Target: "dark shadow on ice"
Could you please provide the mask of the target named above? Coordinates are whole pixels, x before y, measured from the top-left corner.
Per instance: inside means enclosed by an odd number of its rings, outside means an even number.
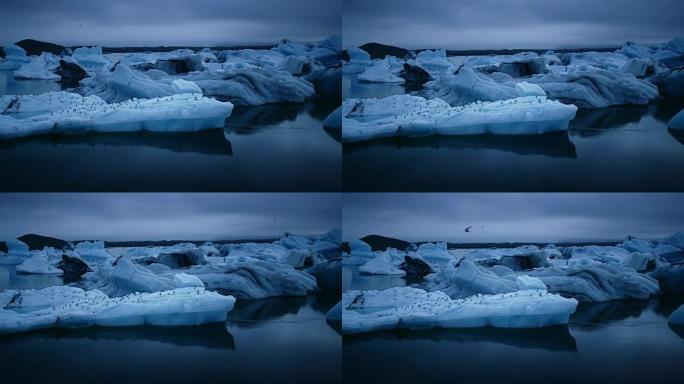
[[[678,336],[683,340],[684,340],[684,325],[680,325],[669,323],[668,325],[671,330]]]
[[[0,150],[7,149],[28,144],[51,145],[55,146],[82,145],[93,147],[142,147],[166,150],[177,153],[197,153],[206,155],[233,156],[231,143],[224,137],[222,129],[212,129],[198,132],[186,133],[129,132],[123,133],[95,133],[50,135],[36,136],[0,141]]]
[[[568,327],[564,325],[533,329],[512,329],[487,327],[483,328],[451,329],[405,330],[396,330],[357,335],[348,335],[343,338],[344,345],[385,340],[410,341],[421,341],[467,343],[489,342],[526,349],[542,349],[550,351],[560,351],[577,352],[576,340],[570,333]]]
[[[231,325],[237,325],[243,328],[250,328],[258,325],[263,322],[290,314],[297,314],[302,307],[307,304],[307,297],[289,297],[287,298],[269,298],[254,300],[238,300],[235,305],[232,311],[228,313],[227,319],[227,323]]]
[[[676,140],[681,144],[684,145],[684,130],[680,129],[668,129],[668,133]]]
[[[223,322],[199,326],[150,326],[112,327],[93,327],[73,329],[54,329],[0,336],[0,344],[8,344],[38,340],[50,340],[54,341],[86,339],[92,341],[150,341],[182,347],[202,347],[210,349],[235,349],[234,339]]]
[[[575,146],[566,132],[556,132],[540,135],[494,135],[490,134],[480,135],[452,136],[406,137],[389,138],[357,143],[345,144],[343,148],[343,153],[353,153],[357,151],[382,148],[407,149],[421,148],[442,149],[458,151],[467,150],[493,149],[520,155],[540,155],[555,158],[578,158]]]
[[[300,113],[304,111],[304,104],[300,103],[285,103],[281,104],[272,104],[257,106],[236,106],[231,114],[226,121],[225,127],[234,129],[236,133],[243,133],[248,134],[254,132],[254,127],[261,126],[270,126],[277,125],[286,121],[294,121]]]
[[[578,305],[576,312],[571,315],[570,324],[585,331],[591,331],[618,321],[624,320],[628,318],[638,318],[650,305],[649,300],[620,300],[615,301],[592,303],[585,302]]]

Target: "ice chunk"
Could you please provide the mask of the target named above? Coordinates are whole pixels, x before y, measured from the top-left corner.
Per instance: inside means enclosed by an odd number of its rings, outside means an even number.
[[[206,129],[223,127],[226,117],[232,113],[232,104],[192,94],[183,94],[154,99],[140,100],[136,99],[114,104],[107,104],[97,96],[81,97],[80,95],[63,92],[52,92],[37,96],[29,95],[0,97],[0,103],[7,101],[18,110],[5,110],[0,116],[0,139],[6,139],[41,134],[66,133],[81,133],[90,131],[103,132],[155,131],[160,132],[191,132]],[[39,105],[40,113],[29,109],[29,105]],[[43,100],[55,100],[55,103],[44,103]]]
[[[673,324],[684,325],[684,305],[682,305],[670,315],[668,319],[668,322]]]
[[[364,71],[373,65],[373,63],[370,58],[370,55],[365,51],[359,48],[351,48],[347,50],[349,57],[349,63],[343,66],[343,73],[360,73]]]
[[[103,241],[84,241],[76,244],[74,251],[79,257],[81,259],[90,265],[93,264],[102,264],[111,261],[112,257],[110,253],[105,250],[104,243]]]
[[[349,241],[350,250],[350,254],[344,258],[344,265],[359,265],[363,264],[369,260],[373,259],[375,256],[370,246],[366,243],[361,240],[354,239],[354,240]]]
[[[342,108],[341,106],[337,108],[331,113],[326,117],[323,123],[325,127],[328,127],[337,129],[341,129],[342,127]]]
[[[463,260],[458,263],[452,263],[427,277],[426,285],[430,291],[439,291],[443,292],[451,298],[455,299],[462,298],[478,294],[495,294],[511,292],[528,289],[547,289],[542,281],[537,278],[524,275],[519,276],[511,275],[500,276],[491,271],[479,266],[468,260]]]
[[[448,251],[446,242],[438,242],[436,243],[424,243],[420,245],[416,251],[416,256],[431,265],[442,265],[454,260],[453,256]]]
[[[227,313],[234,307],[235,298],[206,291],[202,288],[193,287],[148,294],[133,294],[118,298],[111,299],[99,291],[84,291],[78,288],[66,286],[58,286],[40,290],[10,291],[13,295],[12,305],[6,305],[0,312],[0,333],[15,333],[48,328],[96,326],[129,326],[146,324],[160,326],[188,326],[225,321]]]
[[[558,73],[551,73],[544,75],[536,76],[526,79],[526,81],[537,84],[546,92],[548,98],[575,105],[580,108],[601,108],[620,105],[644,105],[657,98],[659,94],[657,87],[649,82],[638,79],[630,73],[601,70],[579,70],[574,72]]]
[[[52,265],[46,252],[47,251],[41,251],[35,253],[32,257],[17,266],[16,269],[17,272],[31,274],[54,274],[59,275],[63,274],[63,270],[59,269]]]
[[[5,59],[0,61],[0,70],[15,70],[19,68],[24,64],[29,62],[30,59],[26,56],[26,51],[22,48],[14,44],[3,45],[3,50],[5,54]]]
[[[453,300],[441,292],[430,292],[410,287],[398,287],[380,291],[348,291],[343,293],[342,306],[342,328],[344,333],[348,334],[400,328],[424,328],[429,327],[452,328],[492,327],[515,328],[535,328],[568,323],[569,317],[576,309],[577,301],[549,293],[543,290],[530,290],[494,295],[478,295],[463,299]]]
[[[495,102],[475,103],[460,107],[452,107],[440,99],[427,100],[421,97],[409,95],[394,95],[379,99],[347,99],[343,105],[343,123],[342,136],[344,141],[349,142],[396,136],[452,135],[493,134],[540,134],[550,132],[567,130],[569,121],[574,118],[577,108],[572,105],[567,105],[541,97],[521,97],[515,99]]]
[[[292,265],[268,262],[252,259],[245,259],[229,257],[225,263],[220,263],[194,267],[184,270],[185,273],[196,276],[201,280],[208,289],[230,294],[240,299],[257,299],[280,296],[304,296],[317,289],[316,279],[307,273],[294,269]]]
[[[173,278],[175,282],[177,287],[181,288],[190,287],[204,287],[204,285],[200,279],[195,276],[189,275],[184,273],[174,274]]]
[[[647,299],[659,292],[659,286],[656,280],[648,276],[637,273],[634,269],[621,266],[598,263],[563,267],[556,267],[537,269],[527,273],[531,276],[537,277],[547,286],[549,291],[561,294],[562,296],[575,298],[580,301],[598,302],[623,299]]]
[[[76,60],[78,64],[88,70],[99,71],[109,69],[111,62],[107,58],[102,55],[102,47],[81,47],[74,50],[71,57]]]
[[[55,80],[61,79],[61,76],[54,72],[59,66],[59,60],[54,55],[44,52],[39,56],[34,58],[28,63],[21,66],[18,70],[14,71],[14,76],[19,79],[32,79]]]
[[[406,81],[402,78],[397,76],[393,71],[389,64],[387,59],[383,59],[374,63],[373,66],[367,69],[363,72],[358,75],[358,80],[362,82],[377,83],[403,83]]]
[[[202,90],[193,82],[181,79],[174,79],[172,82],[172,86],[174,93],[178,94],[187,93],[197,93],[201,94]]]
[[[442,76],[425,84],[425,88],[421,95],[429,99],[434,99],[438,98],[443,100],[452,106],[464,105],[478,101],[492,101],[512,99],[521,96],[515,86],[515,83],[500,83],[484,74],[474,71],[470,66],[462,66],[455,75]]]
[[[377,254],[375,257],[359,267],[359,272],[363,274],[376,275],[397,275],[404,276],[406,272],[394,266],[393,262],[389,256],[385,252]]]
[[[293,102],[303,102],[315,96],[315,91],[313,85],[304,79],[293,76],[287,72],[274,70],[266,68],[252,68],[248,69],[232,69],[223,71],[197,72],[191,73],[185,76],[186,80],[195,82],[203,91],[206,96],[216,97],[222,100],[227,100],[237,105],[260,105],[272,103]]]
[[[438,76],[452,73],[454,71],[455,67],[453,63],[447,59],[445,49],[439,49],[437,50],[424,50],[419,52],[416,56],[415,61],[419,63],[421,67],[429,72],[433,76]]]
[[[10,256],[16,256],[26,258],[30,257],[31,255],[29,251],[28,245],[21,241],[17,239],[10,239],[5,242],[8,250],[7,255]]]
[[[684,129],[684,109],[682,109],[669,121],[668,126],[669,129]]]

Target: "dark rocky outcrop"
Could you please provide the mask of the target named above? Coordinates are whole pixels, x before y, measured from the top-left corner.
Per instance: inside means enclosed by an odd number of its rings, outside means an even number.
[[[511,62],[504,62],[499,65],[498,71],[505,73],[515,78],[531,76],[537,74],[541,74],[548,73],[549,71],[543,59],[539,58],[530,58],[530,59]]]
[[[202,265],[207,263],[206,259],[202,250],[198,249],[190,249],[186,251],[160,255],[156,261],[173,269],[189,267],[195,265]]]
[[[369,53],[371,59],[382,59],[389,55],[401,58],[405,57],[410,56],[410,51],[406,49],[394,46],[372,42],[363,45],[359,47],[361,49]]]
[[[399,268],[405,271],[407,280],[416,281],[420,281],[427,275],[434,272],[432,268],[428,264],[422,260],[408,256],[404,256],[404,261]]]
[[[62,82],[70,82],[77,83],[84,78],[88,76],[87,72],[81,67],[77,64],[67,62],[61,59],[59,68],[57,68],[56,73],[62,77]]]
[[[39,55],[43,52],[51,53],[56,55],[60,55],[65,49],[65,47],[57,44],[46,42],[30,39],[25,39],[16,43],[16,45],[24,49],[29,56],[34,55]]]
[[[80,278],[84,274],[91,271],[88,265],[83,261],[76,257],[72,257],[65,254],[62,255],[62,260],[57,266],[57,268],[62,269],[64,272],[65,277]]]
[[[400,250],[404,250],[411,246],[409,242],[394,238],[387,237],[379,235],[369,235],[359,239],[370,245],[373,251],[384,251],[389,247],[394,248]]]
[[[420,87],[427,82],[433,80],[429,73],[422,68],[405,63],[404,62],[403,69],[398,75],[405,80],[406,86]]]
[[[60,239],[34,234],[25,234],[17,239],[25,243],[26,243],[30,250],[40,250],[47,246],[57,249],[63,249],[69,246],[66,241]]]

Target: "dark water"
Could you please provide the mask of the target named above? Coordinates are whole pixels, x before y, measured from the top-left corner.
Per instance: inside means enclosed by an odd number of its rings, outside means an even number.
[[[79,329],[58,329],[11,335],[0,335],[0,370],[3,374],[3,383],[89,382],[93,383],[182,382],[205,382],[266,383],[280,381],[303,383],[341,382],[341,336],[325,322],[325,314],[339,299],[339,295],[326,296],[320,295],[303,298],[273,299],[238,302],[225,323],[193,327],[95,327]],[[29,288],[25,285],[9,284],[10,288]],[[4,284],[0,290],[8,288]]]
[[[387,139],[343,145],[343,169],[344,189],[350,191],[626,191],[684,191],[684,178],[679,176],[684,172],[684,134],[666,129],[667,122],[684,106],[684,102],[679,101],[639,107],[619,107],[579,111],[568,132],[543,135],[517,136],[486,135]],[[343,83],[344,97],[379,97],[405,92],[401,85],[363,84],[348,76]]]
[[[684,357],[684,328],[669,326],[666,319],[684,300],[680,299],[637,301],[620,301],[604,303],[581,304],[571,318],[570,325],[533,329],[507,329],[485,328],[472,329],[393,331],[343,337],[343,373],[345,381],[358,383],[394,382],[476,383],[645,383],[674,382]],[[346,283],[352,283],[354,289],[365,289],[370,283],[368,278],[357,279],[348,276]]]
[[[18,290],[25,289],[42,289],[50,286],[61,285],[63,284],[63,277],[55,275],[33,274],[16,274],[16,265],[0,265],[0,292],[10,289],[14,289]]]
[[[333,103],[318,101],[301,104],[283,104],[235,109],[224,128],[196,133],[144,133],[96,134],[40,136],[4,141],[0,141],[0,169],[1,189],[7,191],[220,191],[339,191],[341,187],[341,145],[334,137],[336,133],[325,131],[322,122],[337,106]],[[0,93],[38,93],[60,89],[58,84],[48,81],[4,79],[0,75]]]

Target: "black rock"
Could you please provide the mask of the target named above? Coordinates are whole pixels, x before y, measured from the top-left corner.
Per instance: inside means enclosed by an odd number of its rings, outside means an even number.
[[[400,250],[406,250],[410,246],[409,242],[394,238],[387,237],[379,235],[368,235],[360,239],[369,245],[373,251],[384,251],[389,247],[394,248]]]
[[[407,275],[407,280],[420,280],[429,274],[434,272],[432,268],[428,264],[422,260],[408,256],[404,256],[404,261],[399,268],[405,271]]]
[[[389,55],[397,57],[402,58],[406,57],[410,55],[410,51],[406,49],[394,46],[377,43],[371,42],[373,43],[368,43],[361,46],[359,48],[369,53],[371,59],[382,59]]]
[[[422,68],[405,63],[404,62],[403,69],[398,75],[405,80],[407,86],[413,85],[417,86],[421,86],[427,82],[433,80],[429,73]]]
[[[82,68],[78,65],[74,63],[70,63],[60,59],[60,65],[56,72],[58,74],[62,77],[62,81],[65,81],[78,83],[82,79],[88,76],[87,72]]]
[[[68,247],[68,243],[65,241],[60,239],[34,234],[25,234],[17,239],[27,244],[30,250],[40,250],[47,246],[60,250]]]
[[[62,269],[66,277],[79,277],[87,272],[91,271],[88,265],[77,257],[71,257],[63,253],[62,257],[62,261],[58,264],[57,268]]]
[[[4,58],[3,59],[5,58],[5,53],[3,47],[0,46],[0,58]]]
[[[15,44],[24,49],[29,56],[34,55],[39,55],[43,52],[51,53],[56,55],[60,55],[65,49],[63,46],[56,44],[30,39],[26,39],[20,41]]]

